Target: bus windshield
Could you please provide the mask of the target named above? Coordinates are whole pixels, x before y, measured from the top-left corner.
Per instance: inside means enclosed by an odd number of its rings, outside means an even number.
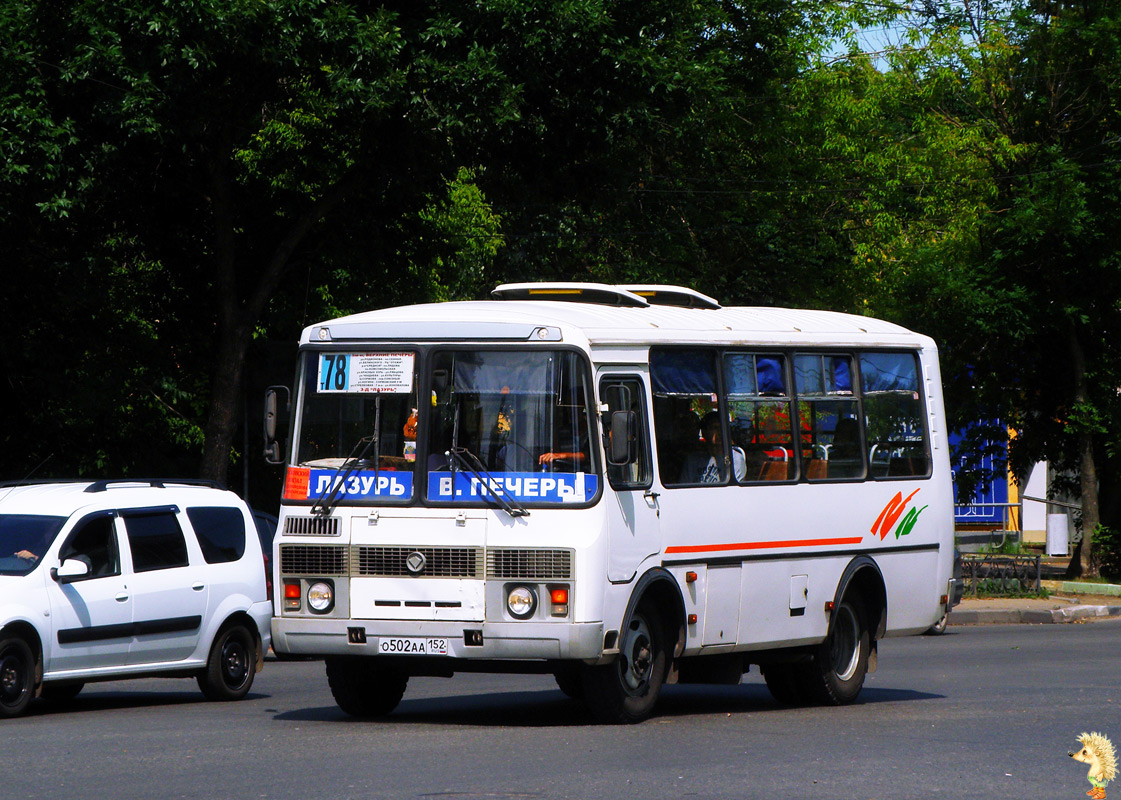
[[[539,349],[499,350],[444,349],[427,353],[374,351],[305,353],[302,365],[301,404],[293,466],[306,469],[307,500],[337,502],[415,500],[414,476],[428,501],[487,504],[499,497],[522,503],[580,503],[594,498],[597,485],[589,434],[591,430],[584,363],[576,352]],[[427,402],[418,403],[418,383],[430,394]]]
[[[592,472],[588,409],[583,369],[576,353],[544,350],[458,350],[437,352],[432,358],[433,403],[428,442],[428,498],[437,501],[477,499],[486,495],[486,485],[521,502],[583,502],[594,492],[594,481],[583,473]],[[473,463],[482,477],[462,467]]]

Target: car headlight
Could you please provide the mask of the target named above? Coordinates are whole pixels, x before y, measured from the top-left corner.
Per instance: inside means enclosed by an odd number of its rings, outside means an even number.
[[[522,585],[511,588],[507,596],[507,603],[510,614],[517,619],[526,619],[532,617],[536,609],[537,603],[537,596],[531,587]]]
[[[319,613],[325,613],[331,610],[333,606],[333,587],[329,584],[325,582],[317,582],[308,587],[307,594],[307,600],[309,608],[314,612]]]

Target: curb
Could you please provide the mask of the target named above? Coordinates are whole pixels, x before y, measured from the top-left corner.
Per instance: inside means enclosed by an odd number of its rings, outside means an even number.
[[[1015,609],[964,611],[953,611],[948,614],[947,625],[990,624],[1051,624],[1076,622],[1096,618],[1117,617],[1121,616],[1121,606],[1085,606],[1080,605],[1067,608],[1048,610]]]

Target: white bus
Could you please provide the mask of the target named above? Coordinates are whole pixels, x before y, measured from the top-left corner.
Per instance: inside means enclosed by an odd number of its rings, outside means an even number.
[[[394,710],[411,676],[447,676],[464,671],[552,673],[564,693],[582,699],[601,722],[636,722],[650,716],[663,683],[736,683],[756,664],[775,698],[784,704],[852,702],[875,664],[879,638],[922,633],[943,616],[953,595],[953,511],[947,437],[936,348],[931,339],[876,319],[820,311],[730,307],[684,287],[562,283],[502,285],[485,301],[421,305],[366,312],[309,326],[302,333],[287,445],[276,440],[277,388],[266,397],[266,454],[287,465],[274,556],[276,594],[272,644],[278,653],[324,657],[331,691],[342,710],[363,718]]]

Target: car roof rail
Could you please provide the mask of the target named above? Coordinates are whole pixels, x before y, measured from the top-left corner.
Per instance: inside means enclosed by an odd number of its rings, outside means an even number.
[[[226,486],[220,482],[206,479],[191,479],[187,478],[165,479],[145,479],[119,478],[117,479],[104,479],[95,481],[89,484],[84,491],[88,493],[94,493],[106,491],[112,486],[119,485],[144,485],[156,488],[165,488],[169,485],[176,486],[190,486],[210,488],[225,490]]]

